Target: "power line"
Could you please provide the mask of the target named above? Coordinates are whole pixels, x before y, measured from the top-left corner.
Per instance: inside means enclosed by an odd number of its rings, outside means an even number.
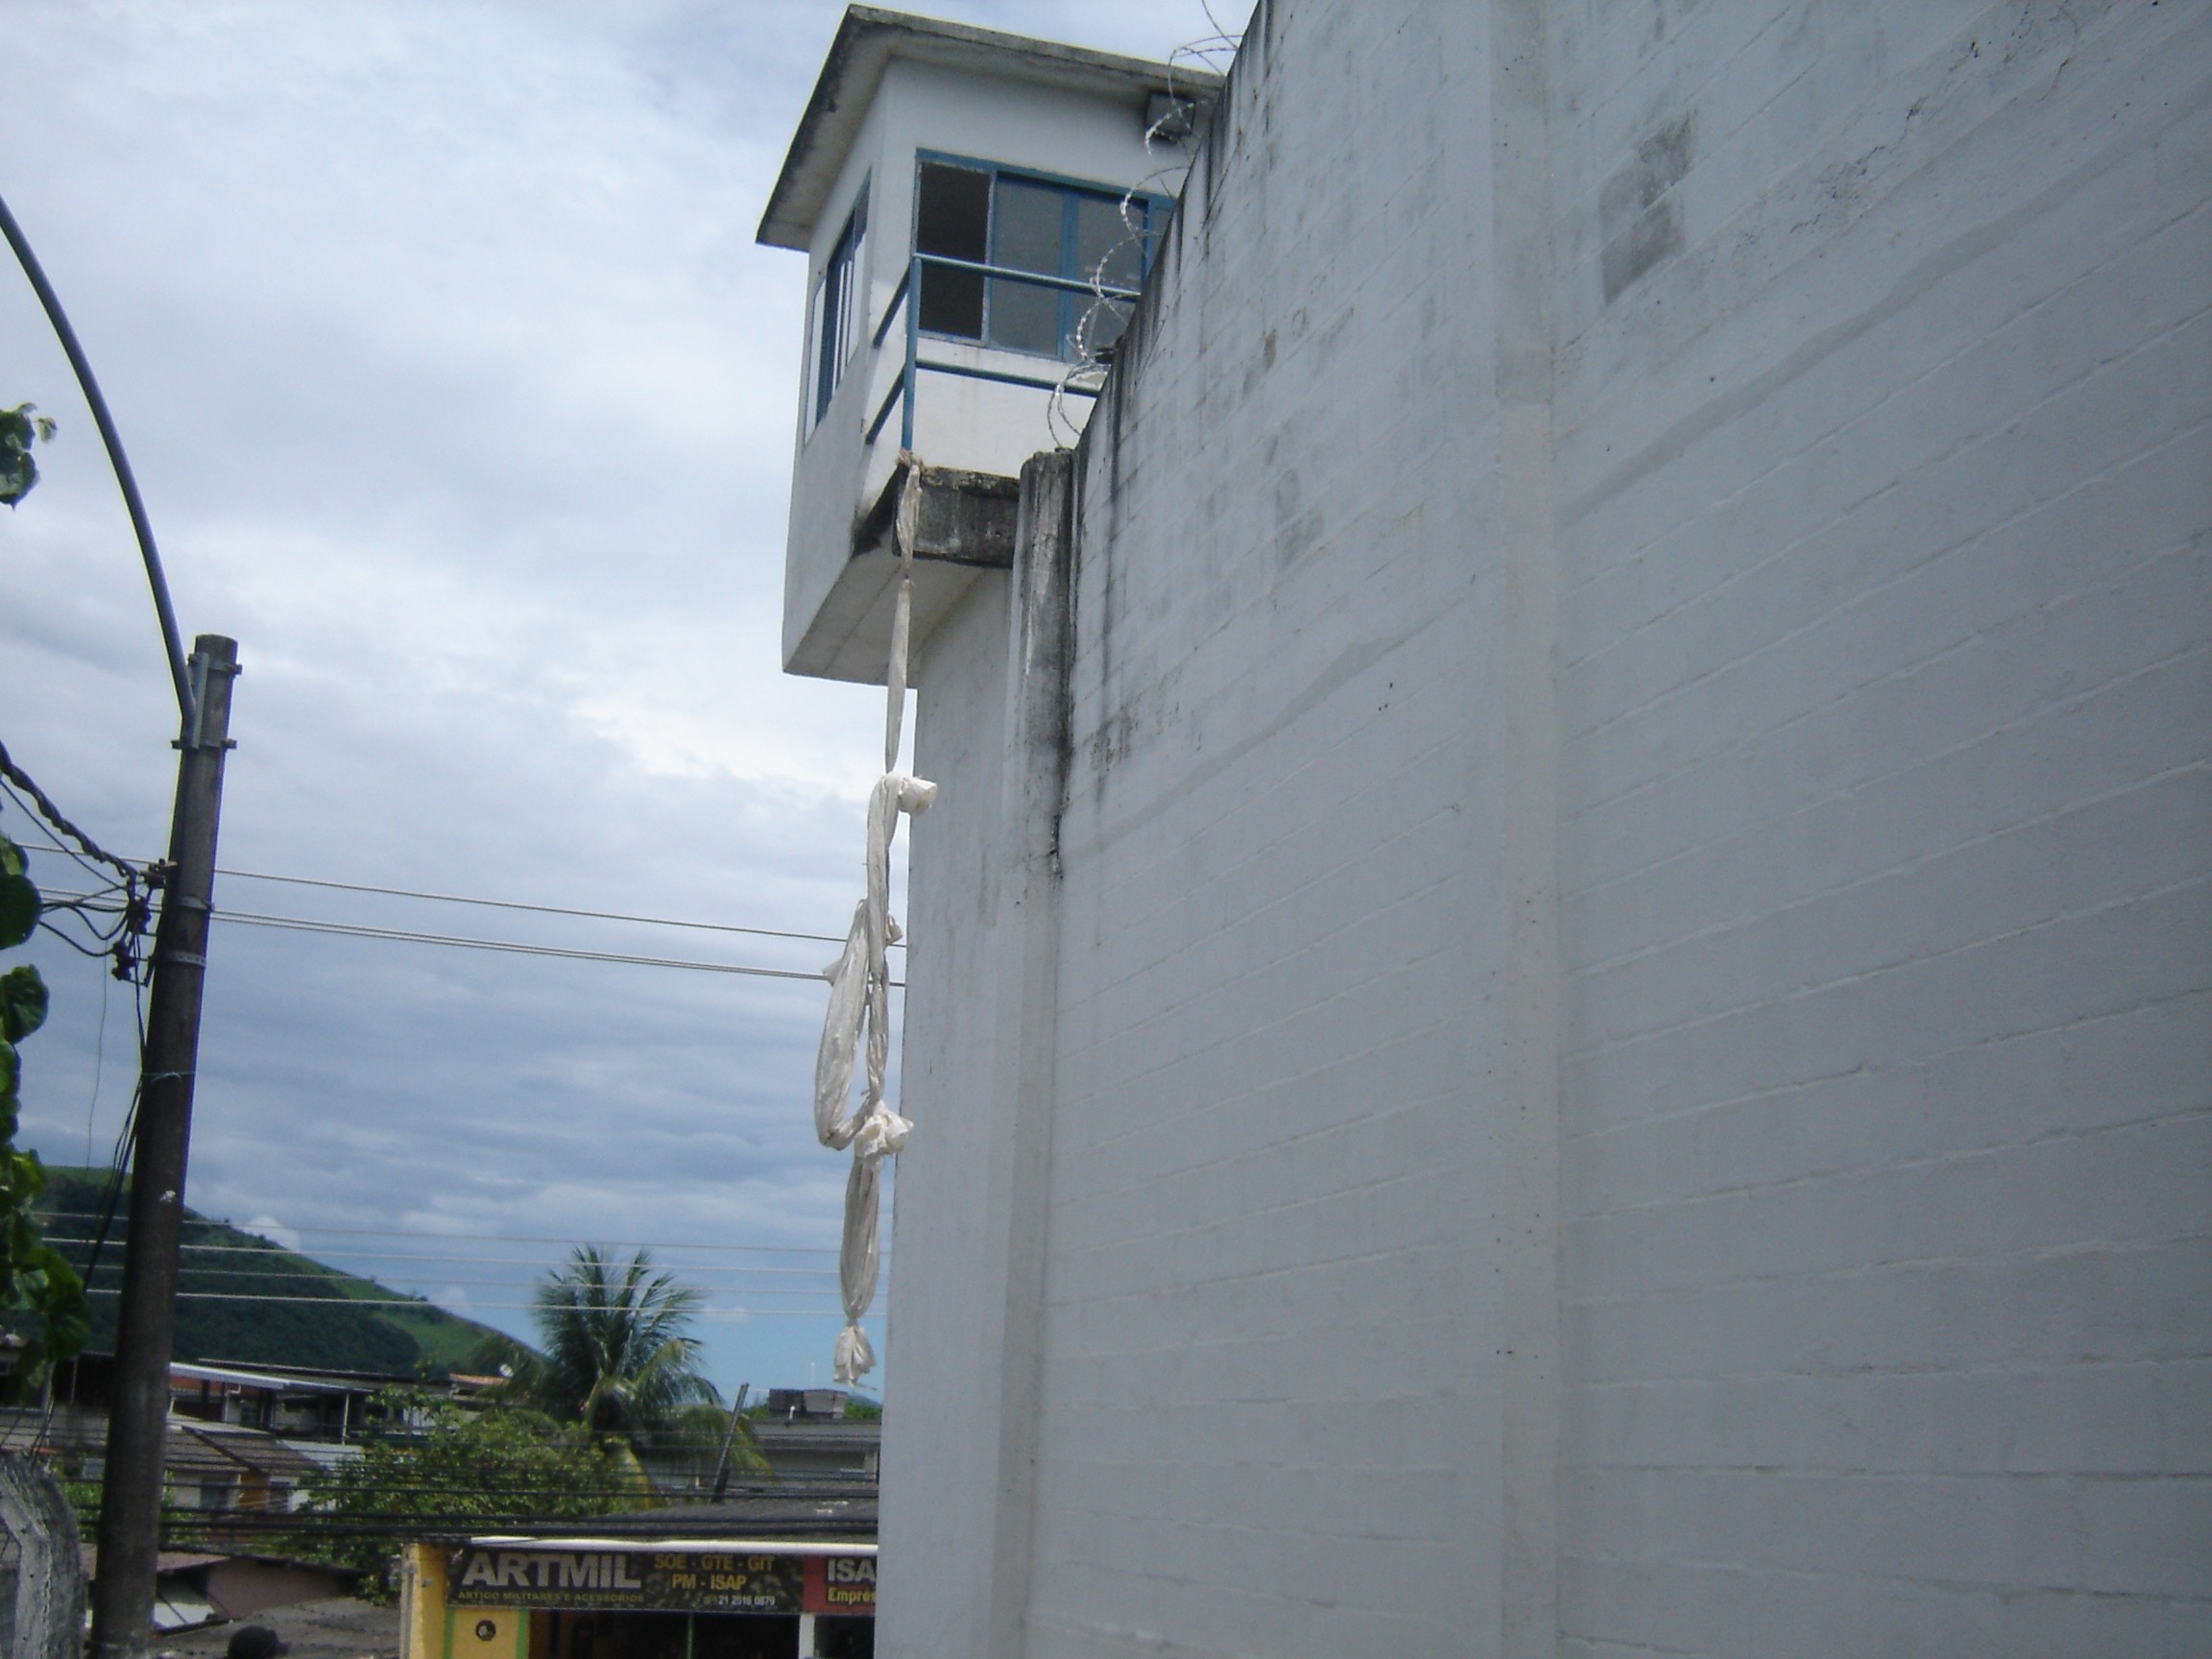
[[[275,929],[438,946],[546,958],[644,966],[799,981],[820,981],[825,977],[820,971],[792,970],[496,940],[241,911],[225,908],[210,908],[212,919]],[[57,905],[75,905],[105,898],[105,894],[53,894]],[[825,936],[783,934],[777,937],[818,939]],[[891,989],[904,989],[903,980],[888,981]],[[731,928],[734,931],[760,933],[766,930]]]
[[[546,915],[820,943],[843,946],[847,936],[705,922],[586,908],[519,902],[267,873],[220,868],[216,875],[227,878]]]
[[[327,1302],[334,1305],[370,1299],[353,1296],[331,1274],[296,1270],[214,1267],[195,1269],[199,1273],[219,1277],[220,1281],[239,1280],[301,1282],[327,1286],[327,1294],[308,1299]],[[511,1291],[521,1287],[514,1278],[463,1278],[436,1275],[442,1291],[449,1287],[493,1287]],[[823,1287],[765,1286],[741,1292],[750,1296],[806,1297],[825,1294]],[[560,1306],[589,1307],[596,1310],[624,1308],[636,1305],[617,1296],[583,1303],[563,1292]],[[410,1294],[375,1281],[355,1278],[354,1283],[365,1283],[377,1289],[403,1295]],[[813,1276],[831,1277],[831,1270],[812,1270]],[[203,1293],[228,1296],[234,1292],[223,1290]],[[759,1271],[729,1267],[725,1272]],[[430,1298],[417,1297],[427,1305]]]
[[[455,1254],[426,1254],[319,1249],[314,1259],[483,1265],[514,1265],[544,1268],[555,1265],[544,1257],[498,1258]],[[687,1273],[703,1273],[833,1277],[838,1269],[829,1266],[812,1268],[790,1266],[707,1263],[657,1262],[661,1266]],[[237,1245],[186,1242],[180,1248],[190,1252],[260,1256],[284,1249],[277,1244]],[[58,1245],[84,1245],[92,1239],[48,1236],[46,1241]],[[212,1266],[204,1270],[237,1273],[249,1270]],[[283,1252],[300,1256],[303,1252]]]
[[[230,878],[549,915],[843,945],[843,936],[657,917],[465,896],[263,873],[219,869],[218,875]]]
[[[574,1237],[457,1233],[412,1233],[391,1228],[350,1228],[287,1224],[287,1230],[312,1236],[411,1239],[431,1242],[469,1241],[550,1244],[567,1248],[578,1243]],[[836,1247],[789,1245],[742,1245],[720,1243],[616,1239],[596,1241],[604,1248],[616,1250],[686,1251],[743,1253],[838,1255]],[[75,1220],[98,1219],[98,1213],[57,1210],[40,1211],[45,1217]]]
[[[202,1291],[178,1291],[179,1301],[242,1302],[314,1307],[326,1310],[339,1307],[380,1308],[446,1312],[466,1318],[484,1311],[536,1312],[537,1304],[476,1303],[461,1310],[450,1310],[422,1298],[397,1297],[388,1299]],[[715,1318],[790,1317],[820,1318],[842,1318],[842,1310],[826,1305],[821,1312],[798,1309],[705,1308],[689,1310],[694,1316]],[[120,1295],[118,1287],[87,1286],[87,1295]]]
[[[300,919],[219,909],[212,912],[216,920],[284,930],[430,945],[549,958],[656,967],[789,980],[820,981],[824,976],[816,971],[790,970],[539,945]]]
[[[89,857],[108,865],[131,880],[142,876],[142,866],[134,866],[103,849],[64,815],[33,778],[14,763],[4,743],[0,743],[0,773],[10,783],[29,796],[48,824],[77,843]],[[68,848],[60,848],[63,853],[68,854]]]

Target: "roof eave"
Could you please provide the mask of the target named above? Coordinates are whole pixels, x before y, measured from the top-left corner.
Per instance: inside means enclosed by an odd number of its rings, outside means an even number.
[[[1091,92],[1139,97],[1171,89],[1210,100],[1218,90],[1221,78],[1209,72],[862,5],[847,7],[756,232],[758,244],[806,252],[813,229],[890,60],[902,58]]]

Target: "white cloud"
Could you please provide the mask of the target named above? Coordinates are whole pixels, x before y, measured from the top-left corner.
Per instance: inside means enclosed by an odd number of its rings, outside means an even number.
[[[270,1241],[288,1251],[299,1252],[301,1248],[301,1237],[298,1231],[281,1225],[275,1217],[264,1214],[256,1216],[241,1225],[240,1230]]]

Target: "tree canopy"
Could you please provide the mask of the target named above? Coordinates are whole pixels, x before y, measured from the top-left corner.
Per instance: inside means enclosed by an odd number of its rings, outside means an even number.
[[[368,1571],[378,1572],[403,1541],[429,1532],[493,1528],[599,1514],[652,1503],[651,1488],[640,1483],[636,1464],[586,1431],[557,1423],[541,1413],[514,1407],[471,1410],[431,1396],[403,1390],[380,1395],[371,1412],[388,1425],[369,1438],[359,1456],[333,1467],[312,1483],[300,1537],[289,1542],[296,1552]]]
[[[36,968],[25,963],[0,973],[0,1330],[7,1336],[8,1370],[0,1380],[0,1401],[12,1403],[35,1396],[53,1361],[79,1352],[88,1331],[86,1301],[82,1280],[60,1252],[45,1240],[34,1211],[46,1181],[37,1154],[15,1146],[19,1106],[20,1057],[17,1046],[45,1022],[49,993]],[[28,875],[23,853],[12,840],[0,833],[0,950],[24,944],[38,924],[43,900]]]
[[[542,1352],[542,1359],[517,1379],[529,1402],[557,1419],[582,1426],[596,1433],[633,1440],[667,1423],[687,1406],[719,1404],[718,1392],[698,1368],[702,1353],[689,1333],[701,1300],[700,1293],[655,1267],[650,1252],[639,1249],[624,1262],[598,1245],[578,1245],[563,1267],[547,1275],[534,1291],[532,1313]]]
[[[36,415],[34,404],[26,403],[0,411],[0,503],[12,508],[33,489],[40,476],[32,452],[35,444],[52,440],[57,424],[50,419]]]

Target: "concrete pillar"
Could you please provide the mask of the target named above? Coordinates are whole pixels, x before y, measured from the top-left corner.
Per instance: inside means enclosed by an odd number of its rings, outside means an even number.
[[[883,1453],[883,1535],[901,1541],[884,1558],[877,1638],[885,1659],[953,1653],[1005,1659],[1022,1652],[1028,1594],[1044,1289],[1045,1215],[1055,1086],[1060,912],[1058,836],[1069,764],[1073,455],[1037,455],[1022,470],[1016,553],[1007,575],[987,574],[923,642],[918,657],[917,770],[942,786],[938,804],[914,825],[908,1001],[902,1105],[917,1125],[896,1177],[889,1363],[963,1398],[941,1432],[890,1431]]]

